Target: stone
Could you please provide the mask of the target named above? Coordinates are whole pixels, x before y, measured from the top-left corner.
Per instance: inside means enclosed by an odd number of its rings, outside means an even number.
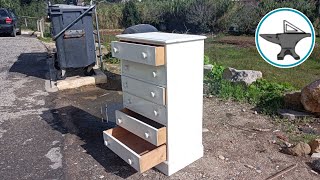
[[[320,80],[316,80],[318,81],[315,81],[303,88],[301,92],[301,102],[303,105],[305,110],[315,113],[319,113],[320,111]]]
[[[242,84],[247,86],[251,84],[257,80],[258,79],[262,78],[262,72],[258,71],[250,70],[239,70],[232,68],[228,67],[230,68],[226,68],[223,73],[223,79],[225,79],[231,82],[236,83]]]
[[[288,109],[279,109],[278,112],[279,115],[283,118],[291,120],[300,119],[311,117],[313,116],[312,114],[305,112],[296,111]]]
[[[314,160],[311,164],[312,169],[319,173],[320,173],[320,159],[316,159],[318,160]]]
[[[204,65],[204,73],[205,75],[209,73],[209,71],[210,73],[213,68],[213,65],[211,64],[206,64],[208,65]]]
[[[288,153],[295,156],[303,156],[307,155],[311,153],[311,149],[309,145],[309,144],[303,142],[299,142],[298,144],[291,148],[288,148]]]
[[[311,158],[316,158],[320,159],[320,153],[313,153],[311,156]]]
[[[203,127],[202,132],[206,133],[204,132],[209,132],[209,129],[205,128],[204,129]]]
[[[221,155],[217,156],[220,158],[218,159],[225,160],[225,157]]]
[[[311,140],[313,141],[309,142],[309,146],[311,147],[311,152],[314,153],[320,153],[320,139],[314,139],[316,140]]]
[[[284,94],[284,104],[286,108],[294,110],[298,110],[299,111],[304,110],[303,104],[301,102],[301,91],[296,91],[292,92],[289,92]]]
[[[210,95],[210,84],[208,83],[203,83],[203,95]]]

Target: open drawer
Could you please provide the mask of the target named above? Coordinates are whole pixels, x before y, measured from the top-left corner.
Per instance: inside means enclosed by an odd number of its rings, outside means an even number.
[[[128,109],[117,110],[116,112],[116,124],[120,126],[149,142],[157,146],[159,146],[166,143],[166,127],[154,121],[134,112]]]
[[[106,146],[139,172],[143,172],[157,165],[166,160],[166,146],[165,144],[158,147],[144,140],[130,132],[120,127],[115,127],[117,128],[110,129],[103,132],[104,140]]]

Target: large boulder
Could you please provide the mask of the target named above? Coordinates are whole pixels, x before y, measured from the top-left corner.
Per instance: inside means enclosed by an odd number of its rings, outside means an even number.
[[[297,111],[304,110],[304,108],[301,102],[301,92],[299,91],[295,91],[293,92],[289,92],[284,94],[284,99],[285,107],[290,109],[297,110]]]
[[[249,85],[256,81],[258,79],[262,78],[262,72],[258,71],[250,70],[239,70],[232,68],[228,67],[230,68],[226,68],[223,73],[223,79],[225,79],[231,82],[238,83],[248,86]]]
[[[317,80],[302,89],[301,94],[301,102],[306,110],[311,112],[318,113],[320,112],[320,80]]]

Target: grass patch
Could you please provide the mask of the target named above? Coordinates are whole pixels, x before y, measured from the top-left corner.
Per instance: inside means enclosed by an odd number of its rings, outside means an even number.
[[[51,37],[45,37],[41,38],[43,37],[38,37],[39,40],[47,43],[54,42]]]
[[[205,53],[210,59],[210,63],[215,63],[220,64],[226,67],[232,67],[238,69],[248,69],[257,70],[263,72],[263,78],[271,82],[282,83],[288,83],[295,87],[299,89],[316,80],[320,78],[320,48],[317,44],[312,54],[307,61],[297,67],[288,69],[281,69],[273,66],[264,61],[259,54],[255,46],[244,46],[231,44],[227,44],[231,41],[229,37],[225,44],[220,39],[225,36],[220,36],[216,37],[209,37],[205,42]],[[238,44],[241,44],[241,38],[244,38],[243,42],[249,42],[248,38],[253,38],[253,42],[255,37],[248,37],[236,36],[235,38]],[[317,38],[317,42],[320,42],[320,38]]]

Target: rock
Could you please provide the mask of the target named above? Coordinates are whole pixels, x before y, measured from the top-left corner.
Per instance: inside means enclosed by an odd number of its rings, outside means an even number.
[[[248,86],[249,85],[256,81],[258,79],[262,78],[262,72],[258,71],[248,70],[238,70],[228,67],[230,68],[226,68],[223,73],[223,79],[225,79],[231,82],[238,83]]]
[[[313,141],[309,142],[309,146],[311,147],[311,152],[314,153],[320,153],[320,139],[314,139],[316,140],[311,140]]]
[[[225,157],[221,155],[217,156],[220,158],[218,159],[225,160]]]
[[[303,105],[305,110],[316,113],[320,112],[320,80],[317,80],[303,88],[301,92],[301,102]]]
[[[316,158],[320,159],[320,153],[313,153],[311,156],[311,158]]]
[[[209,73],[209,71],[210,73],[213,67],[213,65],[211,64],[206,64],[208,65],[204,65],[204,73],[205,75]]]
[[[311,117],[313,116],[312,114],[305,112],[296,111],[288,109],[279,109],[278,112],[279,115],[283,118],[291,120],[300,119]]]
[[[314,160],[311,164],[312,169],[318,172],[319,174],[320,172],[320,159],[316,159],[318,160]]]
[[[310,154],[311,150],[310,146],[309,145],[309,144],[303,142],[299,142],[298,144],[291,148],[288,148],[288,153],[295,156],[304,156]]]
[[[204,129],[203,127],[202,132],[209,132],[209,129],[205,128]]]
[[[291,109],[300,111],[298,110],[304,110],[303,104],[301,102],[301,92],[299,91],[293,91],[295,92],[291,92],[284,94],[284,101],[285,107]]]

